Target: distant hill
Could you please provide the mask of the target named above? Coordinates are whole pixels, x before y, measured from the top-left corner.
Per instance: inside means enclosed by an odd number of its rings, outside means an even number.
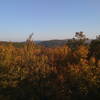
[[[66,44],[68,40],[50,40],[46,41],[42,41],[37,43],[39,45],[40,45],[48,47],[52,47],[61,46]]]
[[[67,43],[67,40],[49,40],[47,41],[34,41],[35,43],[36,44],[47,47],[52,47],[61,46]],[[23,46],[24,46],[25,42],[12,42],[12,43],[15,47],[19,47],[19,48]],[[5,46],[9,46],[7,45],[11,42],[4,41],[0,41],[0,45],[1,44]]]
[[[71,39],[67,39],[63,40],[52,40],[44,41],[36,42],[36,44],[41,45],[47,47],[53,47],[62,46],[66,44],[67,44],[68,40],[69,40]],[[92,39],[88,40],[87,39],[86,43],[89,44],[91,43]]]
[[[67,44],[67,41],[70,39],[67,39],[63,40],[54,40],[40,41],[34,41],[36,45],[37,44],[41,46],[50,47],[54,47],[61,46]],[[14,46],[19,48],[24,46],[25,42],[12,42],[12,43]],[[0,41],[0,45],[1,44],[5,46],[9,46],[7,45],[11,42],[4,41]],[[86,43],[89,43],[87,44],[91,43],[92,40],[87,40]]]

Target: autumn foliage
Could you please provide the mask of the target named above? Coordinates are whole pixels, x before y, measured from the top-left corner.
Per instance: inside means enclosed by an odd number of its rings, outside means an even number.
[[[26,43],[23,47],[19,48],[13,46],[13,43],[9,43],[9,45],[7,46],[0,45],[0,100],[100,100],[100,48],[100,40],[96,40],[91,43],[90,45],[85,44],[84,45],[82,39],[83,41],[84,37],[82,38],[78,37],[81,38],[76,40],[77,42],[82,41],[82,43],[77,45],[78,44],[76,44],[74,49],[68,45],[67,44],[63,46],[51,48],[44,47],[36,45],[31,39],[31,38],[27,39]]]

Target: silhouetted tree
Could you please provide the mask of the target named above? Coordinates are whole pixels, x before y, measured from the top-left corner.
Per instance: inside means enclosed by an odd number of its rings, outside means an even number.
[[[85,34],[84,32],[80,31],[81,32],[76,32],[74,38],[73,38],[69,40],[68,39],[67,45],[73,49],[75,50],[78,46],[82,45],[86,45],[86,40],[88,40],[88,39]]]

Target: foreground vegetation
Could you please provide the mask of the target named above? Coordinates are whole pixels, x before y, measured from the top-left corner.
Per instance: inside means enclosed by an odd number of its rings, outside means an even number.
[[[20,48],[13,46],[13,43],[9,43],[9,45],[5,46],[1,44],[0,45],[0,100],[100,100],[100,36],[99,36],[89,44],[85,43],[86,38],[83,34],[83,32],[79,32],[75,34],[75,38],[69,41],[66,45],[58,47],[53,48],[49,48],[36,45],[34,43],[31,39],[31,36],[28,38],[24,46]]]

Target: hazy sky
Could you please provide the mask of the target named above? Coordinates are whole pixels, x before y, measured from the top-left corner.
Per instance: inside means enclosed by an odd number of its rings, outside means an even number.
[[[21,41],[25,40],[28,36],[30,34],[33,32],[34,32],[34,39],[37,40],[60,39],[64,39],[73,37],[74,33],[78,31],[83,31],[91,38],[95,38],[95,35],[100,34],[100,0],[0,0],[0,40],[4,40]]]

